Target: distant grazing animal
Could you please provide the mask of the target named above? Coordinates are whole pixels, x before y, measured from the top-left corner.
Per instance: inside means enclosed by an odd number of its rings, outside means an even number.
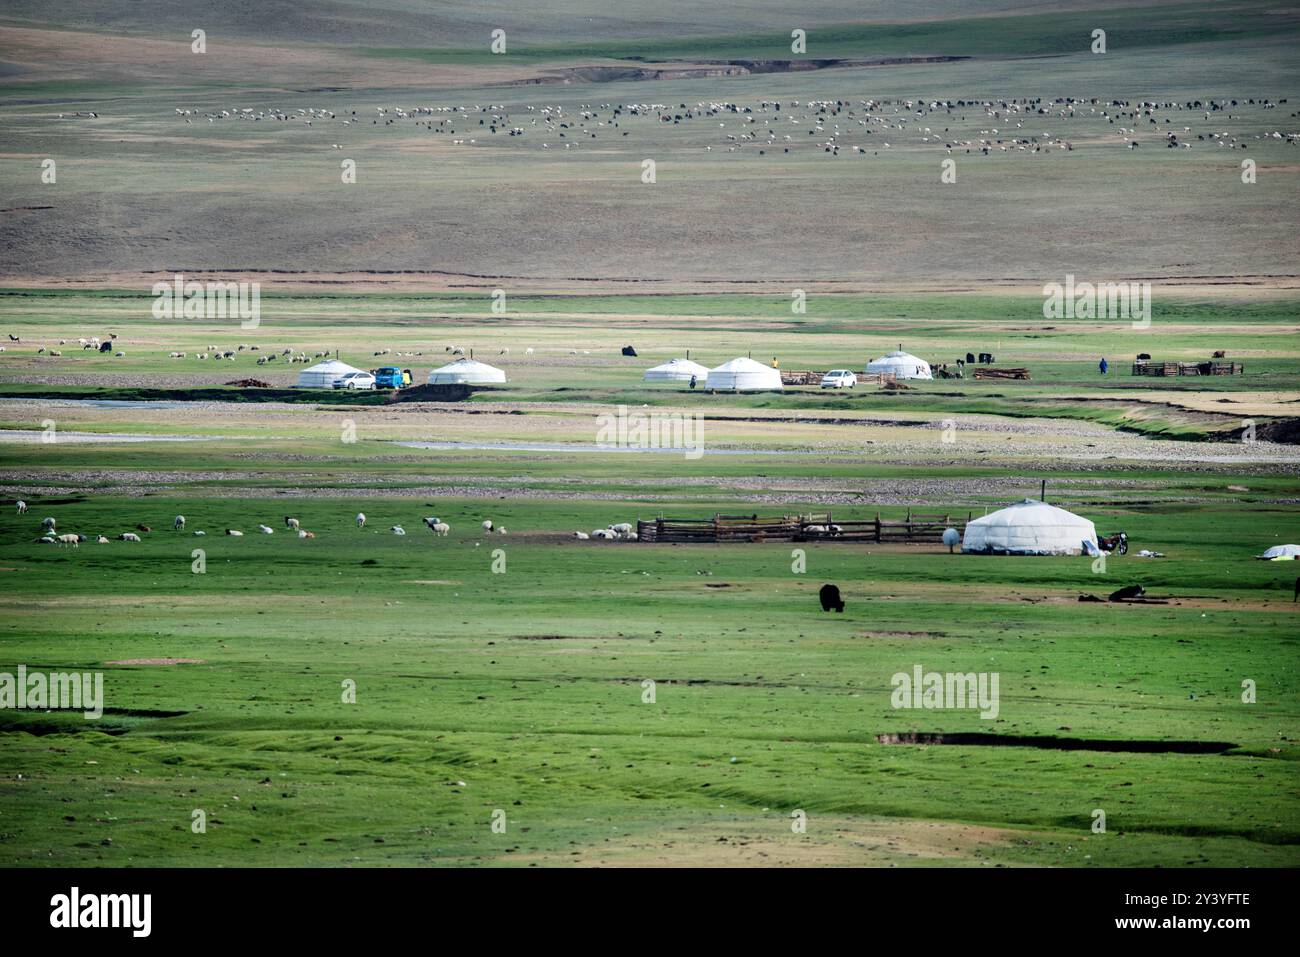
[[[104,544],[109,542],[109,539],[106,537],[101,535],[97,537],[97,544]]]
[[[233,529],[226,529],[225,533],[227,536],[238,537],[242,537],[244,533],[242,531]]]
[[[52,517],[48,517],[42,520],[42,532],[52,532],[56,527],[56,520]]]
[[[119,541],[130,542],[140,542],[141,540],[140,536],[134,533],[128,532],[121,534],[117,537]]]
[[[1140,585],[1136,584],[1123,587],[1108,595],[1108,600],[1113,602],[1142,597],[1145,595],[1145,589]]]
[[[186,522],[184,515],[177,515],[174,520],[173,527],[174,531],[184,530]]]
[[[501,535],[507,535],[507,529],[501,525],[496,528],[496,532]]]
[[[22,500],[18,500],[16,503],[17,514],[21,515],[26,513],[28,510],[28,506],[26,502]]]
[[[297,533],[300,539],[314,539],[316,536],[312,532],[305,530],[300,529]]]
[[[841,596],[840,591],[836,585],[830,584],[824,584],[819,592],[819,598],[821,606],[824,612],[829,612],[832,608],[838,613],[843,613],[845,604]]]
[[[36,543],[55,544],[58,540],[52,535],[46,535],[34,540]]]
[[[288,527],[296,530],[300,528],[300,521],[296,518],[286,516],[284,520],[286,527]]]
[[[63,545],[72,545],[73,547],[77,547],[80,540],[80,536],[75,534],[65,534],[57,536],[57,541]]]
[[[402,526],[398,525],[393,525],[390,530],[394,535],[404,536],[406,534]]]
[[[358,528],[364,528],[366,521],[366,517],[364,513],[358,513],[356,517],[356,523]]]
[[[575,539],[582,540],[589,540],[590,536],[586,533],[581,531],[575,531],[574,535]]]
[[[617,524],[612,524],[608,526],[609,530],[614,531],[617,535],[624,536],[632,532],[633,529],[631,523],[621,523]]]
[[[195,536],[205,536],[206,532],[202,530],[196,530],[194,533]]]
[[[425,517],[422,521],[430,530],[434,530],[436,525],[442,521],[436,516],[431,516],[429,517]]]
[[[259,524],[257,529],[263,534],[273,534],[274,530],[268,526]]]
[[[112,341],[105,341],[100,344],[99,351],[101,353],[108,353],[112,351]]]
[[[1151,359],[1151,355],[1147,353],[1141,353],[1136,356],[1137,361],[1148,361]]]
[[[493,528],[493,522],[490,520],[486,520],[482,522],[482,527],[485,532],[491,532]]]
[[[596,529],[592,531],[591,538],[605,539],[607,540],[616,538],[618,534],[607,528],[605,529]]]
[[[431,528],[438,536],[445,536],[449,534],[450,526],[446,523],[438,522],[431,526]]]
[[[1212,358],[1226,358],[1226,350],[1217,350],[1212,353]]]
[[[152,531],[151,527],[144,524],[138,524],[136,527],[138,531],[147,533]]]

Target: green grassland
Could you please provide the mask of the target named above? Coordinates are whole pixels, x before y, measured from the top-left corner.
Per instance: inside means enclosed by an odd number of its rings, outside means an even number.
[[[1087,559],[1000,559],[848,546],[809,545],[807,574],[792,574],[789,550],[780,546],[687,547],[530,541],[530,531],[600,524],[627,513],[620,504],[437,502],[453,536],[387,535],[390,520],[415,525],[409,505],[377,503],[82,498],[53,507],[62,528],[112,531],[186,512],[190,529],[272,523],[289,508],[319,537],[253,536],[240,540],[156,531],[143,543],[34,551],[24,543],[31,520],[5,516],[3,640],[7,659],[46,669],[104,669],[109,713],[97,724],[61,714],[5,713],[0,852],[8,865],[511,863],[596,853],[608,837],[707,843],[731,826],[782,843],[816,839],[819,827],[882,819],[945,820],[1007,829],[1015,834],[946,863],[1089,865],[1296,865],[1295,620],[1288,564],[1251,562],[1254,544],[1295,513],[1242,505],[1106,511],[1104,518],[1172,556],[1158,563],[1115,558],[1101,577]],[[897,730],[968,731],[1110,739],[1216,740],[1238,745],[1227,755],[1128,754],[1000,748],[879,746],[874,735]],[[996,722],[965,712],[900,712],[889,707],[890,675],[919,663],[931,670],[999,671],[1003,698]],[[1075,605],[1076,594],[1141,581],[1155,594],[1183,596],[1183,604],[1143,607]],[[850,606],[843,616],[821,614],[814,594],[823,579],[840,582]],[[104,662],[156,657],[199,658],[202,665],[106,666]],[[469,530],[489,511],[513,533],[490,539]],[[809,835],[792,835],[784,823],[793,809],[808,811]],[[208,811],[207,834],[189,832],[192,809]],[[1108,812],[1108,834],[1089,833],[1094,808]],[[1258,683],[1258,704],[1240,702],[1242,680]],[[340,703],[343,680],[357,682],[357,704]],[[655,705],[640,703],[645,678],[658,682]],[[488,827],[497,807],[511,823],[504,836]],[[192,573],[193,548],[206,549],[206,573]],[[371,528],[350,527],[354,510],[366,509]],[[505,574],[492,573],[495,548],[504,550]]]

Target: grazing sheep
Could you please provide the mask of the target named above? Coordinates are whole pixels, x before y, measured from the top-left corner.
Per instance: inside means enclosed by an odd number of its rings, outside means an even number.
[[[497,526],[496,530],[499,535],[507,535],[507,529],[501,526]]]
[[[26,513],[28,510],[28,506],[26,502],[22,500],[18,500],[16,503],[17,514],[21,515]]]
[[[447,523],[441,522],[436,522],[431,528],[438,536],[444,536],[449,535],[450,527]]]
[[[140,536],[134,533],[128,532],[120,534],[117,538],[119,541],[130,542],[140,542],[141,540]]]
[[[273,534],[273,529],[266,525],[258,524],[258,531],[264,534]]]
[[[422,518],[423,523],[431,530],[434,530],[435,526],[441,522],[441,519],[436,516]]]
[[[608,540],[616,538],[618,535],[609,529],[595,529],[591,534],[591,538],[604,539]]]
[[[184,515],[177,515],[174,520],[173,527],[174,531],[184,530],[186,522]]]
[[[618,524],[611,524],[608,528],[612,531],[621,536],[625,536],[633,531],[632,525],[628,523],[620,523]]]
[[[832,584],[824,584],[819,592],[819,598],[821,606],[824,612],[828,612],[833,608],[838,613],[843,613],[845,604],[842,598],[838,587]]]
[[[627,540],[636,541],[639,537],[637,532],[633,531],[628,533],[624,536]]]
[[[46,535],[34,540],[36,543],[51,544],[55,544],[57,540],[53,535]]]
[[[72,545],[74,548],[78,546],[80,539],[79,535],[69,533],[57,536],[58,543],[62,545]]]
[[[485,532],[491,532],[493,528],[493,522],[490,520],[486,520],[482,522],[482,527]]]
[[[195,536],[204,536],[206,535],[205,531],[201,530],[196,530],[194,533]]]
[[[590,536],[586,533],[581,531],[575,531],[574,534],[575,539],[580,540],[589,540]]]
[[[300,539],[314,539],[316,536],[312,532],[305,530],[299,529],[297,534]]]
[[[295,530],[300,529],[300,521],[296,518],[286,516],[284,520],[286,526]]]
[[[138,524],[136,527],[138,531],[148,533],[152,531],[151,527],[144,524]]]
[[[109,543],[109,539],[103,535],[99,535],[96,540],[98,544],[104,544]]]
[[[390,528],[390,530],[394,535],[403,536],[406,534],[402,526],[398,525],[395,525]]]
[[[358,528],[364,528],[366,521],[366,517],[364,513],[358,513],[356,517],[356,523]]]
[[[46,532],[53,531],[57,525],[56,520],[52,517],[48,517],[42,520],[42,530]]]
[[[242,531],[233,529],[226,529],[225,533],[227,536],[238,537],[242,537],[244,533]]]

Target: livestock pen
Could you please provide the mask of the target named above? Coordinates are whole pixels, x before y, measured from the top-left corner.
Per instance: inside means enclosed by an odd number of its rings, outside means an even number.
[[[965,519],[945,513],[914,513],[910,508],[903,520],[886,520],[878,512],[873,520],[835,520],[829,511],[824,515],[789,515],[773,516],[716,514],[707,519],[673,519],[661,517],[637,522],[637,541],[655,543],[727,543],[832,541],[885,543],[889,542],[940,543],[944,531],[950,527],[962,532],[971,517],[969,512]]]

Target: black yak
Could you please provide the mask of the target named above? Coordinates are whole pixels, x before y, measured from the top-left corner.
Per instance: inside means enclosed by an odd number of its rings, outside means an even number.
[[[824,612],[829,612],[832,608],[838,613],[843,613],[845,605],[837,586],[832,584],[824,584],[821,588],[819,594],[820,603]]]

